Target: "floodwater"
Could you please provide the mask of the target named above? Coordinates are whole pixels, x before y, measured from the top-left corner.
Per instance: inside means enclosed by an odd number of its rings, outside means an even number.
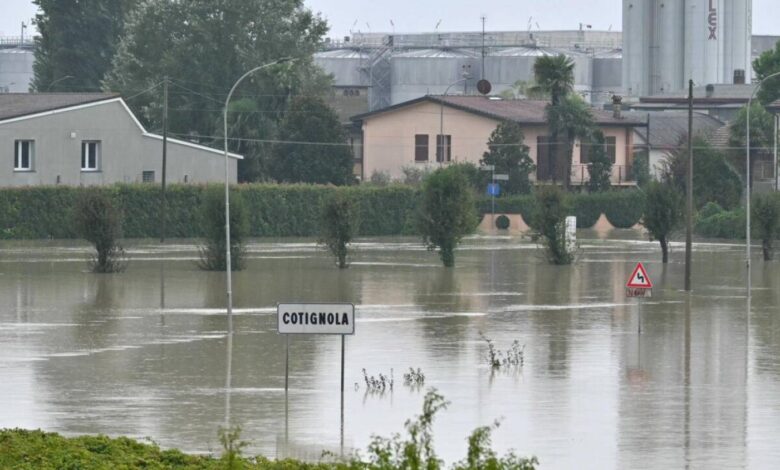
[[[683,280],[683,247],[674,244],[671,264],[663,268],[657,246],[628,231],[615,233],[620,239],[602,240],[582,231],[578,263],[564,267],[546,265],[535,245],[517,237],[477,237],[466,240],[452,270],[442,268],[435,253],[426,252],[414,238],[361,240],[352,267],[339,271],[311,240],[263,240],[250,244],[247,270],[234,274],[234,336],[227,335],[224,273],[204,273],[196,267],[197,247],[180,241],[130,243],[131,262],[125,274],[96,275],[86,271],[87,247],[65,242],[4,242],[0,247],[0,404],[0,427],[40,428],[65,434],[102,433],[152,439],[161,445],[193,452],[219,452],[217,429],[227,421],[242,426],[249,453],[317,459],[323,451],[365,449],[373,434],[386,436],[403,431],[404,420],[420,412],[424,391],[404,387],[402,373],[410,367],[423,369],[426,387],[436,387],[451,403],[436,419],[435,439],[438,452],[448,463],[465,458],[467,433],[500,418],[493,440],[495,449],[539,457],[543,469],[710,468],[776,468],[780,454],[780,262],[764,263],[755,251],[750,302],[747,297],[743,245],[696,243],[693,295],[680,291]],[[346,338],[346,384],[342,432],[340,406],[340,338],[336,336],[294,336],[290,342],[290,390],[284,399],[285,339],[276,334],[275,304],[282,301],[355,303],[357,315],[356,334]],[[485,360],[486,348],[481,333],[506,350],[515,339],[526,346],[524,367],[493,372]],[[652,298],[641,301],[642,333],[638,335],[637,300],[624,298],[624,284],[636,261],[645,262],[655,286]],[[366,394],[361,369],[373,375],[394,373],[394,390],[383,394]]]

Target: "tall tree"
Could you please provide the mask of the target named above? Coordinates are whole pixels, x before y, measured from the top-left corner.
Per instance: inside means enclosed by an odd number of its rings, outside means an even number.
[[[588,143],[583,142],[583,146],[582,153],[588,155],[589,173],[588,189],[592,192],[599,192],[607,190],[611,187],[612,162],[606,151],[605,137],[601,131],[596,131]]]
[[[683,198],[681,193],[671,184],[652,181],[645,187],[645,207],[642,222],[647,230],[651,240],[658,240],[662,251],[662,263],[668,263],[668,248],[671,235],[674,231],[680,228],[683,222]]]
[[[771,75],[780,72],[780,41],[777,41],[775,48],[764,52],[757,58],[753,62],[753,67],[758,79],[762,80]],[[769,79],[766,81],[758,92],[758,97],[762,104],[767,105],[780,98],[780,76]]]
[[[319,47],[327,30],[326,21],[305,7],[302,0],[181,0],[148,0],[143,2],[129,20],[112,69],[104,83],[105,88],[134,95],[156,84],[166,75],[172,80],[172,89],[169,102],[169,127],[171,134],[188,137],[205,144],[222,145],[222,109],[226,95],[237,79],[252,68],[288,57],[296,60],[260,70],[245,80],[234,94],[229,121],[229,136],[245,140],[230,140],[231,149],[247,157],[239,163],[239,177],[241,181],[263,179],[271,146],[266,141],[276,139],[276,131],[293,95],[324,95],[330,83],[329,78],[312,63],[312,55]],[[151,128],[159,128],[161,122],[160,91],[137,95],[129,104]]]
[[[506,194],[526,194],[530,192],[531,186],[529,179],[529,174],[534,171],[535,167],[529,153],[529,148],[524,143],[524,136],[520,125],[512,121],[505,121],[500,123],[492,133],[488,142],[488,152],[484,153],[480,163],[484,165],[494,165],[496,173],[506,174],[510,176],[505,189]]]
[[[772,115],[758,102],[753,102],[750,111],[750,150],[749,161],[751,178],[748,185],[752,188],[755,172],[753,171],[757,158],[762,154],[769,154],[773,144],[774,120]],[[744,165],[746,144],[747,105],[741,109],[732,123],[730,130],[729,146],[733,149],[732,153],[735,161],[744,173],[745,169]]]
[[[551,130],[551,135],[556,136],[556,151],[553,157],[556,161],[555,165],[559,176],[565,187],[569,188],[571,181],[571,172],[572,156],[575,140],[588,141],[590,140],[595,127],[589,105],[577,95],[567,95],[555,106],[549,105],[546,112],[548,124]]]
[[[31,88],[37,92],[56,91],[100,91],[101,83],[111,64],[128,15],[138,4],[141,0],[32,0],[38,8],[35,21],[39,34],[35,39],[35,48],[34,77]]]
[[[278,137],[283,142],[275,145],[271,165],[271,175],[279,182],[298,182],[342,185],[354,182],[352,150],[347,146],[343,129],[336,114],[320,97],[300,96],[293,99],[288,113],[281,122]]]
[[[544,56],[537,59],[534,64],[534,78],[540,90],[550,95],[551,102],[548,106],[548,121],[550,125],[550,147],[549,151],[550,159],[550,172],[553,182],[557,181],[560,171],[559,159],[560,147],[558,129],[553,126],[549,118],[550,112],[555,113],[564,97],[573,90],[574,80],[574,62],[565,55],[561,54],[556,56]]]

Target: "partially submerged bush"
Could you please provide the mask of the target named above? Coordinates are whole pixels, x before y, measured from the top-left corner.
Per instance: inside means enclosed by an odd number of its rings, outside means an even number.
[[[326,246],[331,253],[336,258],[339,268],[347,268],[348,245],[352,240],[357,232],[359,224],[357,203],[345,193],[336,193],[324,203],[321,218],[321,229],[319,243]]]
[[[536,206],[532,225],[538,238],[542,239],[549,262],[558,265],[570,264],[573,260],[573,254],[568,250],[565,234],[565,220],[568,214],[568,204],[565,193],[558,186],[542,186],[536,190]]]
[[[95,248],[96,252],[91,263],[92,271],[98,273],[109,273],[122,271],[127,266],[124,257],[124,250],[119,242],[121,235],[121,214],[106,191],[98,188],[88,188],[77,198],[74,214],[74,225],[80,236],[92,244]]]
[[[203,270],[218,271],[223,271],[227,270],[224,191],[216,187],[211,187],[204,192],[201,207],[201,224],[204,237],[204,245],[200,247],[200,260],[199,265]],[[247,213],[241,193],[231,192],[230,196],[231,270],[243,270],[244,254],[244,243],[249,230]]]
[[[777,238],[780,231],[780,198],[775,194],[758,194],[753,197],[751,212],[755,221],[756,231],[756,236],[762,240],[762,245],[763,257],[765,261],[769,261],[773,259],[774,251],[774,240]]]
[[[663,264],[668,262],[668,245],[671,234],[681,226],[683,219],[683,209],[684,205],[682,196],[676,188],[668,183],[651,182],[645,188],[646,196],[643,219],[643,223],[649,234],[651,240],[658,240],[661,247]]]

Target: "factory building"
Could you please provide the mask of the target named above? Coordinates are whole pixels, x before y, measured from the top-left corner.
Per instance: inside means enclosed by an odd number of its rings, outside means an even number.
[[[34,61],[33,44],[31,40],[18,37],[10,38],[6,38],[0,37],[0,93],[23,93],[28,91],[33,78],[33,65]]]

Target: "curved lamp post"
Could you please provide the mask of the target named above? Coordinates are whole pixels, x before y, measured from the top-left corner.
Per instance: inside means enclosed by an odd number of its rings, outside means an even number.
[[[756,93],[761,87],[765,80],[775,77],[780,76],[780,71],[767,76],[758,82],[749,99],[746,114],[746,204],[746,264],[748,272],[748,279],[750,278],[751,256],[751,192],[750,149],[750,113],[753,99]],[[774,128],[773,132],[778,132]],[[778,170],[775,167],[775,172]]]
[[[66,75],[64,76],[59,78],[51,82],[48,86],[46,92],[50,92],[53,86],[54,85],[59,82],[62,81],[75,78],[75,77],[70,75]]]
[[[255,72],[271,66],[290,61],[290,58],[283,58],[278,60],[253,68],[240,77],[234,84],[230,90],[226,98],[223,112],[224,130],[225,183],[225,224],[226,246],[226,276],[227,310],[228,318],[232,321],[232,283],[231,248],[229,193],[229,163],[228,140],[228,128],[227,123],[229,102],[235,90],[244,79]]]
[[[444,104],[443,98],[440,103],[440,131],[439,138],[441,141],[440,145],[441,149],[441,161],[438,162],[441,164],[444,162],[445,157],[444,152],[444,147],[445,141],[443,133],[443,124],[444,120],[443,116]],[[448,92],[450,88],[458,84],[468,80],[471,77],[464,77],[450,84],[445,90],[442,96],[446,97]],[[437,154],[438,152],[439,145],[437,145]]]

